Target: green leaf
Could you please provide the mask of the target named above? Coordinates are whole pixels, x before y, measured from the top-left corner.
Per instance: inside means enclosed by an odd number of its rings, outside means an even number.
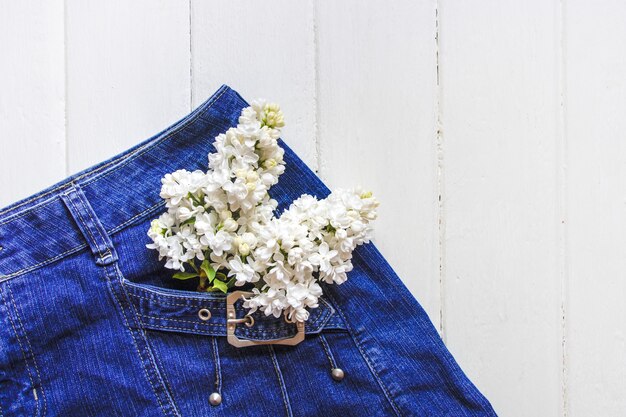
[[[196,273],[180,272],[173,275],[173,278],[177,279],[184,280],[196,277],[199,275]]]
[[[227,284],[225,282],[218,280],[214,280],[212,284],[213,284],[213,287],[218,289],[225,293],[227,292],[228,288]]]
[[[215,279],[216,272],[210,264],[208,260],[206,258],[202,263],[200,267],[202,271],[206,274],[207,277],[209,282],[211,282]]]

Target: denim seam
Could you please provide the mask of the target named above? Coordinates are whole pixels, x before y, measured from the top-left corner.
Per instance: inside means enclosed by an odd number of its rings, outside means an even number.
[[[325,337],[322,333],[319,334],[319,338],[320,344],[321,344],[330,363],[332,369],[337,367],[334,357],[330,351],[330,348],[327,341]]]
[[[145,323],[141,322],[147,330],[153,329],[157,330],[158,329],[177,330],[186,331],[192,333],[203,334],[208,335],[212,335],[211,330],[207,329],[192,329],[184,327],[165,326],[161,325]]]
[[[160,320],[167,321],[172,321],[191,324],[196,325],[200,325],[208,327],[221,327],[225,328],[225,324],[213,323],[206,322],[202,321],[197,321],[178,319],[166,317],[161,317],[151,316],[140,313],[137,314],[142,317],[148,319]]]
[[[131,328],[125,313],[124,308],[113,286],[109,273],[105,273],[108,283],[110,291],[115,299],[127,329],[131,337],[133,344],[138,355],[141,360],[145,375],[154,393],[164,415],[167,417],[167,413],[158,393],[151,379],[147,368],[144,364],[143,358],[136,340],[135,333]],[[109,268],[105,267],[105,271]]]
[[[19,219],[29,214],[32,210],[44,207],[48,205],[57,200],[58,196],[54,196],[42,201],[31,207],[27,210],[21,212],[0,222],[0,226],[11,223],[14,221]],[[70,184],[69,183],[62,187],[58,190],[62,190],[65,188],[69,188]]]
[[[276,355],[272,345],[268,345],[268,349],[270,352],[271,359],[278,379],[281,391],[283,402],[285,406],[287,413],[288,417],[293,417],[293,413],[291,407],[288,395],[281,370],[280,369]]]
[[[47,264],[55,261],[67,255],[89,247],[87,244],[82,244],[77,246],[52,257],[33,265],[24,268],[4,276],[0,276],[0,282],[5,281],[31,271]],[[108,233],[112,234],[121,230],[137,218],[165,204],[163,202],[155,205],[145,210],[113,229]]]
[[[126,289],[121,280],[122,274],[117,263],[113,263],[114,270],[114,274],[130,308],[131,308],[135,318],[139,323],[139,332],[137,332],[141,337],[146,345],[146,354],[156,376],[161,382],[162,386],[165,390],[166,394],[168,393],[160,371],[154,362],[154,354],[148,342],[143,324],[134,305],[128,296]],[[171,395],[167,395],[170,402],[170,406],[175,414],[180,417],[181,416],[180,412]],[[134,330],[128,329],[132,332]]]
[[[155,360],[157,364],[163,371],[161,371],[162,377],[166,386],[169,391],[170,395],[172,399],[172,402],[177,403],[174,395],[174,391],[172,389],[168,379],[167,374],[158,357],[158,355],[154,355]],[[156,350],[150,343],[146,335],[147,344],[148,343],[149,345],[151,350],[156,351]]]
[[[210,335],[221,336],[226,336],[226,328],[222,325],[218,325],[220,330],[224,330],[224,334],[214,334],[218,330],[212,329],[194,329],[186,327],[176,326],[167,326],[158,324],[146,323],[142,321],[142,325],[148,329],[157,329],[178,330],[185,331],[191,333]],[[262,336],[266,336],[271,335],[277,331],[275,330],[266,330],[262,331],[246,330],[245,335]],[[287,328],[282,328],[281,330],[287,330]],[[265,339],[268,340],[273,340],[271,339]]]
[[[45,416],[47,412],[47,404],[46,397],[41,378],[41,376],[35,357],[32,347],[19,313],[10,285],[7,285],[7,291],[9,295],[13,308],[15,315],[17,319],[27,345],[31,358],[37,377],[37,384],[41,390],[41,394],[43,405],[42,409],[41,416]],[[35,389],[37,388],[34,384],[31,388]],[[20,346],[21,350],[22,348],[21,342]],[[31,377],[31,383],[33,382]],[[37,399],[35,403],[38,403]],[[18,339],[19,342],[19,336]],[[29,373],[30,376],[30,370]]]
[[[367,247],[363,247],[363,253],[357,253],[356,256],[361,258],[365,265],[370,265],[373,263],[380,264],[380,258],[384,258],[382,254],[374,245]],[[443,352],[442,357],[448,365],[450,370],[457,378],[468,380],[463,371],[446,349]],[[477,387],[469,380],[471,389],[466,393],[478,403],[486,406],[489,405],[484,396],[479,392]],[[438,345],[441,341],[440,337],[430,332],[425,332],[430,342]],[[410,298],[410,292],[406,291],[401,291],[401,299],[408,304],[412,304],[415,300]],[[383,266],[386,272],[394,275],[399,279],[399,277],[388,263],[384,262]],[[446,379],[445,384],[452,389],[454,385]]]
[[[222,389],[221,384],[222,384],[221,373],[221,367],[218,350],[217,339],[214,335],[211,340],[213,351],[214,365],[216,376],[216,383],[215,381],[216,386],[215,388],[217,392],[221,394]]]
[[[328,292],[328,297],[333,301],[338,313],[341,315],[344,320],[347,329],[350,335],[358,349],[373,375],[383,391],[387,399],[391,405],[395,413],[400,417],[402,416],[398,406],[392,398],[388,389],[376,371],[372,361],[366,353],[363,347],[356,336],[352,327],[349,323],[346,317],[341,308],[332,295]]]
[[[39,262],[36,264],[22,269],[7,275],[1,276],[0,279],[0,283],[11,279],[23,274],[31,271],[40,267],[58,260],[70,254],[75,253],[81,250],[88,248],[88,244],[82,244],[61,253],[53,257],[43,261]]]
[[[162,301],[162,300],[155,297],[149,297],[136,294],[129,292],[129,295],[136,298],[140,298],[152,302],[164,304],[175,306],[188,307],[195,307],[195,306],[188,304],[175,303],[166,301]],[[191,298],[192,296],[189,298],[181,297],[170,295],[164,295],[164,297],[172,298],[181,300],[206,301],[212,302],[215,301],[220,301],[215,299],[209,300],[198,298]],[[224,308],[219,307],[215,310],[221,310],[225,311],[226,310],[225,306]]]
[[[227,92],[228,88],[224,88],[222,92],[209,103],[207,103],[207,107],[190,119],[181,121],[181,125],[168,132],[162,138],[156,138],[152,141],[126,155],[117,158],[104,165],[77,177],[72,180],[76,181],[94,174],[100,174],[104,169],[105,175],[95,175],[91,178],[82,184],[85,185],[90,183],[97,179],[107,175],[126,165],[130,160],[142,155],[153,147],[168,139],[201,116],[201,114],[210,109],[221,96]],[[0,216],[8,212],[21,207],[37,199],[44,197],[69,186],[68,184],[62,184],[57,187],[52,189],[45,193],[26,200],[16,206],[7,208],[6,210],[0,211]],[[111,169],[106,169],[119,162],[119,165]],[[33,208],[29,208],[24,211],[29,211]],[[14,216],[9,218],[13,220]],[[0,223],[1,225],[6,223]]]
[[[145,215],[145,214],[150,213],[163,206],[166,204],[164,200],[160,202],[155,204],[145,209],[139,213],[128,219],[122,223],[116,226],[108,232],[111,235],[123,229],[127,226],[131,224],[138,218]]]
[[[20,336],[16,329],[14,321],[11,316],[11,312],[7,310],[7,316],[19,345],[24,361],[27,373],[32,387],[36,384],[34,384],[30,367],[28,364],[28,357],[23,347]],[[39,416],[39,401],[35,400],[35,416]],[[8,302],[0,289],[0,294],[2,294],[2,298],[5,303]]]

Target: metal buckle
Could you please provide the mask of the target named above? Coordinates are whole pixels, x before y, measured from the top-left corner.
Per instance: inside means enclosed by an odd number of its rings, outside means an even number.
[[[240,339],[235,334],[236,325],[242,323],[249,327],[254,326],[254,318],[251,316],[246,316],[243,318],[236,318],[236,313],[234,305],[237,300],[243,296],[253,295],[253,293],[248,291],[235,291],[226,296],[227,332],[227,341],[232,345],[236,347],[244,347],[249,346],[270,344],[291,345],[296,345],[305,339],[305,331],[304,322],[294,321],[298,331],[294,336],[287,338],[267,340],[260,340]]]

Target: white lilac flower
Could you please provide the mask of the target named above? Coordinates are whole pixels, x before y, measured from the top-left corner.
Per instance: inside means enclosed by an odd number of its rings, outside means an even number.
[[[230,270],[227,276],[234,276],[236,280],[235,285],[240,286],[245,284],[245,283],[258,281],[259,275],[249,263],[244,263],[238,255],[229,261]]]
[[[319,283],[342,284],[347,278],[347,273],[352,270],[352,253],[356,246],[370,241],[372,232],[371,221],[375,220],[378,202],[370,193],[358,188],[350,190],[337,190],[324,199],[304,194],[294,201],[279,217],[274,217],[278,202],[270,197],[269,191],[285,171],[284,150],[278,143],[285,118],[278,105],[260,99],[242,110],[236,126],[217,136],[213,144],[215,150],[208,155],[208,172],[180,170],[163,176],[160,195],[166,202],[167,211],[151,222],[148,235],[152,241],[147,247],[158,251],[159,259],[166,258],[165,268],[194,272],[207,279],[206,265],[199,269],[197,262],[207,264],[218,273],[210,279],[222,281],[223,285],[213,288],[210,282],[198,287],[210,290],[253,284],[252,295],[244,299],[244,306],[252,313],[257,310],[275,317],[285,314],[288,319],[306,321],[309,317],[309,309],[317,307],[323,290]]]
[[[335,250],[330,250],[328,243],[324,242],[318,247],[318,251],[314,253],[309,256],[309,260],[312,265],[318,266],[320,271],[327,272],[330,268],[332,259],[339,253]]]

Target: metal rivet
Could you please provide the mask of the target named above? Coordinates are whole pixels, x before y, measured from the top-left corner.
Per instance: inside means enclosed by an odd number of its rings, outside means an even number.
[[[332,378],[336,381],[341,381],[344,377],[345,375],[343,370],[339,368],[333,368],[331,372]]]
[[[198,315],[201,320],[206,321],[210,319],[211,318],[211,314],[210,310],[206,309],[207,308],[203,308],[198,311]]]
[[[209,403],[214,406],[221,404],[222,398],[220,394],[216,392],[215,392],[211,394],[209,398]]]

